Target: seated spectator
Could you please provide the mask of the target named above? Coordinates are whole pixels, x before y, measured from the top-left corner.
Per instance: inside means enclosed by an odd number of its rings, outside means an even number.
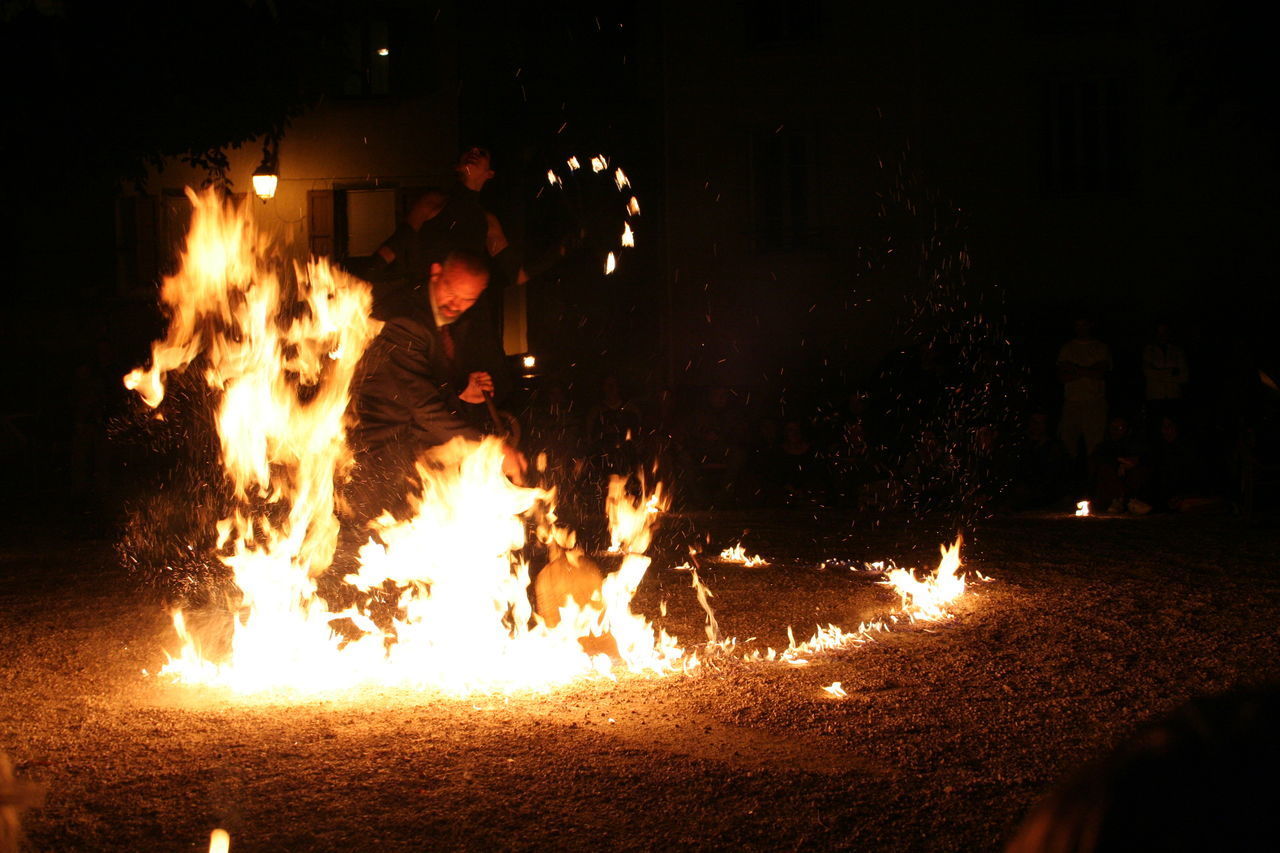
[[[678,476],[678,450],[676,446],[677,418],[676,393],[669,387],[663,387],[640,409],[643,416],[640,456],[645,462],[656,464],[664,479]]]
[[[554,378],[547,381],[536,393],[529,411],[528,445],[530,458],[534,458],[541,453],[545,453],[547,470],[553,485],[565,486],[574,481],[581,470],[585,455],[583,435],[583,420],[569,396],[563,383]]]
[[[708,388],[702,403],[692,410],[680,431],[680,437],[685,457],[685,468],[690,476],[689,487],[697,504],[708,507],[734,499],[736,483],[741,470],[747,441],[744,432],[746,418],[741,406],[726,387],[713,386]]]
[[[976,511],[989,511],[998,496],[1006,491],[1014,478],[1017,456],[1002,438],[999,428],[991,424],[984,424],[973,429],[968,446],[961,476],[959,497],[963,506]]]
[[[600,401],[588,412],[586,420],[587,436],[593,463],[605,474],[629,474],[637,463],[642,421],[640,409],[624,397],[618,377],[610,374],[602,380]]]
[[[1024,437],[1015,451],[1016,464],[1013,480],[1001,503],[1002,507],[1015,511],[1046,508],[1060,501],[1066,493],[1066,484],[1070,463],[1065,447],[1050,428],[1048,414],[1036,411],[1027,418]]]
[[[766,506],[775,505],[781,501],[781,475],[780,424],[776,418],[765,416],[755,421],[755,432],[752,439],[747,445],[741,479],[742,500],[749,505]]]
[[[916,511],[927,511],[938,507],[954,496],[954,488],[957,481],[956,458],[948,449],[944,442],[934,430],[926,428],[920,430],[912,444],[912,448],[904,458],[901,468],[901,478],[904,488],[904,497]]]
[[[1183,434],[1178,422],[1171,416],[1161,418],[1159,439],[1152,453],[1152,477],[1151,494],[1153,504],[1158,508],[1176,511],[1188,511],[1213,507],[1222,504],[1222,497],[1211,494],[1201,453]]]
[[[862,510],[885,508],[884,504],[894,502],[889,499],[891,480],[881,449],[873,446],[868,438],[864,421],[859,417],[854,417],[843,425],[841,432],[830,452],[831,468],[830,473],[833,479],[833,490],[837,498]]]
[[[1149,450],[1134,433],[1128,419],[1123,416],[1114,416],[1109,423],[1106,437],[1095,449],[1092,455],[1092,485],[1091,494],[1096,506],[1106,508],[1106,512],[1143,514],[1150,511],[1152,505],[1140,496],[1148,485],[1151,473]]]
[[[801,505],[825,502],[826,497],[826,473],[824,461],[820,459],[810,438],[806,424],[798,419],[791,419],[784,422],[779,459],[779,482],[785,503],[789,505]]]

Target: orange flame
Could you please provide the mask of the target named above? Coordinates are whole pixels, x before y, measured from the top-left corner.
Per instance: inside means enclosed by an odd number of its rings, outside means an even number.
[[[938,568],[930,575],[920,580],[911,570],[894,568],[889,571],[885,583],[898,593],[901,603],[900,611],[879,621],[860,624],[856,630],[847,630],[835,625],[819,626],[809,640],[799,644],[788,627],[789,645],[781,653],[769,647],[765,652],[754,651],[745,657],[751,661],[777,661],[796,666],[807,666],[813,654],[868,642],[877,634],[889,630],[899,619],[899,615],[913,621],[927,621],[945,618],[950,615],[946,608],[965,592],[965,576],[958,575],[962,537],[958,536],[954,544],[941,546],[941,558]],[[733,648],[735,640],[718,643],[718,648],[725,650]],[[878,571],[883,569],[883,563],[873,563],[867,567]],[[979,580],[988,581],[981,573],[974,572]]]
[[[452,691],[541,688],[622,666],[629,672],[665,673],[700,666],[675,640],[630,609],[636,591],[648,568],[653,525],[668,506],[663,488],[630,490],[622,477],[611,480],[606,504],[613,550],[622,561],[584,600],[566,598],[554,627],[531,609],[528,594],[530,567],[517,556],[525,543],[525,518],[539,517],[539,536],[562,551],[574,550],[574,534],[556,526],[552,492],[514,485],[502,475],[503,447],[495,438],[476,443],[456,439],[418,461],[423,486],[410,519],[378,518],[346,581],[354,603],[338,611],[317,595],[315,578],[332,565],[337,539],[333,483],[351,463],[343,423],[356,364],[380,326],[369,318],[369,287],[319,261],[294,268],[295,284],[287,288],[269,242],[257,233],[245,207],[235,209],[210,194],[191,196],[195,215],[181,270],[161,290],[172,321],[165,339],[154,346],[151,367],[131,372],[125,381],[152,407],[162,404],[166,374],[200,361],[204,379],[218,395],[217,423],[224,467],[239,503],[218,526],[218,556],[232,569],[239,597],[221,623],[227,636],[220,636],[178,611],[173,622],[183,647],[163,671],[178,680],[255,691],[285,688],[320,690],[374,683]],[[938,619],[965,589],[958,537],[932,576],[920,580],[910,571],[895,568],[887,576],[911,619]],[[770,649],[764,658],[802,667],[811,653],[866,640],[884,622],[848,631],[829,624],[802,645],[788,629],[789,645],[781,654]],[[694,571],[691,584],[707,616],[708,648],[730,649],[735,641],[720,641],[708,590]],[[738,545],[720,556],[747,565],[765,565]],[[379,596],[388,606],[376,619],[366,602]]]
[[[720,559],[726,562],[737,563],[749,568],[768,565],[767,561],[760,555],[748,555],[743,545],[740,543],[732,547],[724,549],[719,555]]]
[[[400,523],[387,514],[371,525],[374,536],[360,549],[358,567],[344,578],[355,604],[338,611],[317,595],[315,578],[332,565],[339,531],[334,502],[334,481],[352,464],[343,425],[356,365],[381,324],[369,319],[369,287],[319,261],[295,269],[296,288],[285,288],[269,242],[258,235],[245,208],[235,209],[210,194],[192,196],[194,218],[181,272],[166,280],[162,295],[172,317],[167,337],[154,346],[151,368],[131,372],[125,382],[154,407],[163,401],[165,375],[201,359],[206,382],[218,393],[217,423],[224,467],[240,506],[218,525],[218,557],[231,568],[240,597],[222,623],[228,636],[219,636],[176,612],[173,624],[183,645],[162,672],[180,681],[227,686],[240,693],[276,689],[324,690],[373,683],[461,690],[543,688],[595,672],[610,672],[616,662],[607,654],[588,654],[580,638],[608,634],[616,641],[618,662],[633,672],[666,672],[695,665],[672,639],[629,610],[631,600],[649,565],[650,528],[665,506],[661,486],[632,500],[621,480],[610,486],[609,513],[615,541],[625,553],[620,568],[604,577],[597,595],[584,606],[568,601],[554,630],[532,614],[528,598],[529,567],[516,556],[525,543],[524,517],[539,513],[554,521],[551,492],[514,485],[502,475],[503,447],[495,438],[479,443],[456,439],[419,460],[423,489],[414,499],[414,517]],[[392,615],[375,618],[366,602],[389,596]]]
[[[899,595],[904,612],[912,619],[929,621],[945,618],[948,614],[946,606],[960,597],[965,592],[965,577],[957,573],[961,565],[960,552],[963,541],[962,536],[958,536],[951,546],[940,546],[941,560],[933,574],[923,579],[917,578],[912,570],[899,568],[889,571],[886,581]]]

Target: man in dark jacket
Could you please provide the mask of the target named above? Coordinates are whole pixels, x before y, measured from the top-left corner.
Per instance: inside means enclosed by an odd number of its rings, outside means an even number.
[[[347,497],[353,515],[358,519],[373,518],[386,508],[399,515],[407,510],[406,497],[419,487],[414,463],[424,451],[459,436],[478,441],[483,435],[480,425],[487,414],[486,397],[500,391],[504,362],[496,341],[483,322],[470,311],[488,285],[488,261],[474,254],[455,250],[441,263],[431,264],[428,285],[412,291],[367,350],[356,372],[350,410],[355,422],[351,435],[358,462]],[[517,451],[508,446],[504,472],[518,481],[525,463]]]

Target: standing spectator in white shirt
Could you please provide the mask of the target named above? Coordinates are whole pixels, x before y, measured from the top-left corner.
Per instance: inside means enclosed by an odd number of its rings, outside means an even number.
[[[1084,441],[1084,458],[1088,457],[1104,436],[1107,420],[1106,376],[1113,367],[1109,346],[1093,337],[1089,319],[1081,318],[1075,321],[1075,337],[1063,345],[1059,353],[1057,363],[1059,379],[1064,384],[1064,401],[1059,435],[1071,457],[1080,457],[1079,442]]]
[[[1186,354],[1182,347],[1171,342],[1170,325],[1162,322],[1156,325],[1154,342],[1146,344],[1143,350],[1143,370],[1145,382],[1146,415],[1149,424],[1158,430],[1162,417],[1170,417],[1180,421],[1182,414],[1179,410],[1183,396],[1183,388],[1189,378]]]

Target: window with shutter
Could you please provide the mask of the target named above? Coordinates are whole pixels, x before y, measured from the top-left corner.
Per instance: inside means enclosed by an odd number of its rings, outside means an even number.
[[[308,206],[309,242],[311,255],[321,257],[331,257],[334,251],[335,241],[334,192],[330,190],[309,190],[308,195]]]

